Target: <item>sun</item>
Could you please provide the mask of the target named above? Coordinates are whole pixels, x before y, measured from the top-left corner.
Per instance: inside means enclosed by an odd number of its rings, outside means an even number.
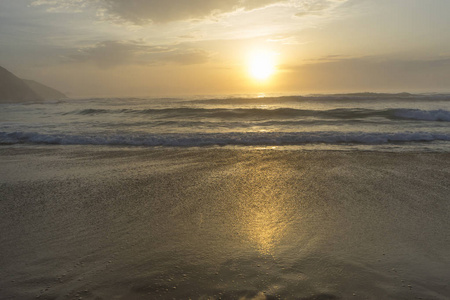
[[[264,50],[260,50],[252,52],[249,56],[248,67],[251,77],[257,80],[265,80],[269,78],[275,71],[275,54],[272,52]]]

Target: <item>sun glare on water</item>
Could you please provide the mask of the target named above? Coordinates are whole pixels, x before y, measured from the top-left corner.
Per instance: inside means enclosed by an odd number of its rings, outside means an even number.
[[[265,80],[269,78],[275,71],[275,53],[268,51],[264,51],[256,51],[250,54],[249,59],[249,72],[252,78],[259,80]]]

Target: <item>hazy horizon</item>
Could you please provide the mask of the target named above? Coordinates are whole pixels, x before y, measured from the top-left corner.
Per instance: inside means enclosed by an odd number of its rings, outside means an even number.
[[[182,0],[161,1],[75,0],[5,0],[0,3],[0,65],[22,78],[35,80],[59,90],[72,98],[95,97],[140,97],[255,94],[296,94],[372,92],[450,93],[450,38],[448,33],[450,2],[443,0],[426,1],[420,0],[403,1],[399,0],[288,0],[280,1],[268,0],[190,1],[188,5]]]

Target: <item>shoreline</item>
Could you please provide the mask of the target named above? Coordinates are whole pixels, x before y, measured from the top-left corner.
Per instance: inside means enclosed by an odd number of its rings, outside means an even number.
[[[71,151],[79,148],[87,149],[90,151],[142,151],[205,151],[209,150],[230,151],[277,151],[300,152],[330,152],[343,153],[347,152],[364,153],[371,153],[400,154],[404,153],[409,154],[443,154],[450,153],[450,142],[441,141],[440,143],[434,142],[432,147],[427,146],[427,143],[422,143],[421,148],[417,148],[417,143],[402,143],[386,145],[368,144],[326,144],[322,143],[318,144],[288,145],[219,145],[197,146],[159,146],[137,145],[127,145],[113,144],[109,145],[95,144],[49,144],[41,143],[31,144],[27,143],[11,144],[0,144],[0,155],[14,149],[19,149],[35,151],[39,149],[44,149],[54,151]]]

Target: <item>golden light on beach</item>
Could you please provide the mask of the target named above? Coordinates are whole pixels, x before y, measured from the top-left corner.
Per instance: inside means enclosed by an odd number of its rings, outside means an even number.
[[[248,64],[249,72],[252,78],[258,80],[267,80],[275,71],[275,53],[269,51],[263,50],[253,51],[249,56],[249,60]]]
[[[268,204],[274,200],[269,198],[267,199],[258,199],[254,202],[258,204],[262,203],[266,206],[262,209],[253,209],[247,221],[248,226],[247,231],[249,240],[253,243],[258,251],[263,254],[272,254],[276,245],[280,242],[281,238],[283,237],[288,226],[288,222],[284,217],[283,211],[284,213],[283,200],[280,204],[276,201],[272,204]]]
[[[245,168],[237,170],[240,175],[246,178],[245,183],[240,190],[241,197],[237,203],[235,226],[239,236],[243,237],[243,242],[250,242],[252,246],[260,253],[264,255],[274,255],[277,246],[286,234],[290,226],[290,213],[293,211],[289,192],[283,189],[284,178],[278,174],[282,174],[282,166],[275,162],[274,164],[266,165],[262,168],[258,166],[253,166],[247,165]],[[256,189],[253,187],[260,187]]]

